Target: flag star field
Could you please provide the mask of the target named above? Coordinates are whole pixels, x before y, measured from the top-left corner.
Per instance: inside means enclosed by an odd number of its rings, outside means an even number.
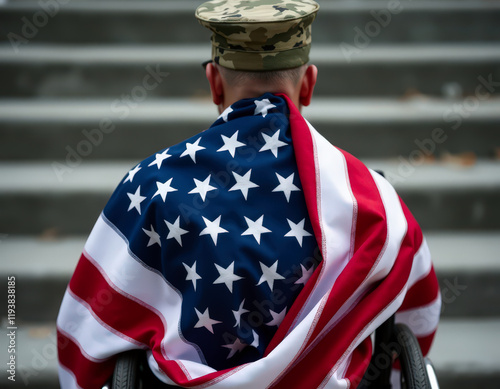
[[[261,357],[288,309],[317,264],[317,245],[309,219],[296,165],[284,100],[269,95],[258,100],[242,100],[224,112],[211,128],[177,145],[157,153],[131,169],[115,192],[103,213],[109,222],[127,238],[131,250],[145,265],[158,272],[182,295],[182,310],[180,328],[183,338],[199,347],[207,364],[217,369],[227,368]]]

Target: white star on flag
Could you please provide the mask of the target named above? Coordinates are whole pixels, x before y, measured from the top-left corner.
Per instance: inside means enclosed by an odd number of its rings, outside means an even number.
[[[196,260],[193,265],[190,268],[186,263],[182,263],[185,268],[187,272],[186,281],[192,281],[195,292],[196,290],[196,282],[198,279],[202,279],[202,277],[197,274],[196,269]]]
[[[236,181],[235,185],[228,190],[231,191],[241,190],[242,193],[246,201],[247,199],[249,189],[258,187],[260,186],[250,181],[250,178],[252,169],[250,169],[244,176],[240,176],[237,172],[232,172],[233,175]]]
[[[201,181],[195,178],[193,179],[196,186],[196,187],[189,192],[187,193],[192,194],[199,193],[203,201],[205,201],[207,192],[218,189],[215,187],[210,185],[211,174],[203,181]]]
[[[141,209],[140,204],[147,198],[145,197],[140,195],[140,184],[134,194],[130,193],[127,193],[128,196],[131,202],[130,203],[128,210],[129,211],[134,208],[138,211],[139,215],[141,215]]]
[[[244,217],[246,222],[248,226],[248,229],[241,234],[242,236],[249,235],[253,235],[256,240],[258,244],[260,244],[261,234],[266,233],[268,233],[273,232],[272,231],[263,226],[263,220],[264,216],[263,214],[260,218],[253,222],[250,218]]]
[[[305,285],[311,276],[314,270],[314,266],[307,270],[304,265],[301,264],[302,271],[302,275],[296,282],[295,280],[295,284],[303,284]]]
[[[308,232],[304,229],[305,219],[305,218],[300,221],[300,222],[296,224],[291,221],[292,220],[287,219],[289,225],[291,229],[285,236],[286,237],[295,237],[297,240],[300,246],[302,247],[303,237],[308,236],[312,236],[312,234]]]
[[[132,183],[133,180],[138,171],[142,169],[140,166],[140,164],[137,165],[137,166],[128,172],[128,176],[127,177],[124,181],[124,183],[128,182],[129,181]]]
[[[273,318],[270,322],[266,323],[267,326],[279,326],[283,320],[286,314],[286,307],[279,313],[275,312],[271,310],[270,309],[270,313]]]
[[[259,347],[259,337],[257,333],[253,330],[252,331],[253,339],[254,339],[250,346],[257,348]]]
[[[180,216],[178,216],[176,220],[173,224],[170,223],[166,220],[164,220],[169,230],[168,237],[167,235],[167,240],[171,239],[175,239],[179,244],[182,248],[182,235],[183,235],[189,232],[188,231],[181,228],[180,227]]]
[[[205,235],[210,235],[215,245],[217,245],[218,235],[218,234],[223,233],[228,233],[228,231],[221,227],[220,226],[221,218],[221,214],[218,218],[211,222],[208,218],[202,217],[205,223],[206,227],[205,229],[201,231],[200,236]]]
[[[199,320],[198,321],[195,325],[194,328],[200,328],[204,327],[213,334],[214,333],[213,329],[213,325],[217,324],[222,323],[222,322],[211,319],[209,315],[209,311],[208,307],[203,313],[200,313],[195,307],[195,310]]]
[[[255,100],[254,102],[256,106],[254,113],[254,115],[262,114],[263,117],[266,117],[268,113],[268,109],[269,110],[276,107],[275,105],[271,103],[269,99],[264,99],[260,101],[259,100]]]
[[[149,230],[149,231],[143,228],[142,229],[150,239],[149,240],[147,246],[148,247],[152,245],[157,244],[161,247],[161,243],[159,234],[155,231],[152,225],[150,225],[151,230]]]
[[[228,121],[228,116],[232,111],[233,113],[233,109],[230,105],[229,107],[225,109],[225,111],[218,117],[221,118],[226,122]]]
[[[222,139],[224,143],[224,146],[223,146],[217,150],[217,152],[228,151],[231,155],[233,158],[235,155],[236,148],[242,147],[247,145],[237,140],[238,132],[237,130],[232,136],[231,139],[224,135],[221,135]]]
[[[267,267],[266,265],[261,262],[260,261],[260,266],[263,273],[258,283],[256,284],[259,285],[263,283],[263,282],[267,282],[267,283],[271,290],[272,292],[274,285],[274,281],[276,280],[280,280],[285,279],[284,277],[277,273],[278,260],[271,267]]]
[[[171,184],[173,179],[172,177],[171,179],[165,182],[166,183],[156,182],[158,190],[156,192],[152,197],[153,198],[158,195],[160,195],[163,201],[165,202],[166,197],[169,192],[173,192],[178,190],[172,187],[171,188]]]
[[[194,143],[186,143],[186,150],[182,153],[180,157],[184,157],[188,155],[190,156],[194,163],[196,163],[196,152],[197,152],[206,148],[198,145],[201,139],[202,138],[198,138]]]
[[[270,150],[277,159],[278,153],[278,148],[283,147],[288,145],[288,144],[279,140],[280,130],[279,130],[274,133],[272,137],[264,133],[262,133],[263,139],[264,137],[265,145],[258,151],[261,152],[269,150]]]
[[[241,326],[241,316],[245,313],[251,312],[248,310],[243,308],[245,301],[245,299],[243,299],[237,311],[232,310],[233,314],[235,318],[236,324],[233,326],[236,327]]]
[[[244,342],[243,344],[239,338],[236,338],[235,342],[231,344],[223,345],[221,346],[230,349],[230,352],[227,358],[228,359],[235,355],[236,353],[241,351],[247,346]]]
[[[238,276],[234,274],[234,261],[225,269],[217,264],[215,264],[216,268],[219,273],[219,277],[213,282],[213,284],[217,284],[224,283],[232,294],[233,284],[233,282],[242,279],[243,277]]]
[[[276,174],[276,175],[280,183],[274,190],[273,188],[273,192],[277,192],[282,191],[284,194],[287,200],[287,202],[289,202],[291,193],[293,191],[301,191],[298,187],[293,184],[294,177],[294,173],[293,173],[288,177],[286,179],[277,173]]]
[[[169,149],[165,149],[162,153],[157,153],[155,156],[155,161],[152,162],[147,166],[150,167],[154,165],[157,165],[157,168],[160,169],[162,164],[164,160],[169,158],[172,156],[168,154]]]

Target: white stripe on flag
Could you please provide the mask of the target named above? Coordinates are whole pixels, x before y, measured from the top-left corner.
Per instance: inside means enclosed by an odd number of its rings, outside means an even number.
[[[335,281],[350,259],[352,247],[352,228],[355,205],[355,200],[351,191],[347,175],[345,158],[339,150],[334,147],[308,123],[313,140],[318,188],[316,188],[318,205],[318,211],[323,240],[322,245],[323,258],[324,262],[322,272],[315,288],[304,307],[303,312],[298,317],[298,321],[328,293]]]
[[[339,367],[335,367],[325,379],[321,385],[318,389],[348,389],[348,381],[344,378],[347,370],[351,362],[351,355],[349,355]]]
[[[434,301],[427,305],[413,309],[398,312],[396,316],[396,322],[408,325],[416,337],[422,337],[430,335],[437,329],[440,315],[441,305],[441,300],[439,296]]]
[[[371,170],[370,172],[375,181],[385,209],[387,224],[387,236],[384,250],[372,274],[370,275],[372,282],[377,281],[385,277],[392,268],[396,259],[399,254],[400,248],[408,230],[408,223],[405,216],[398,196],[393,187],[379,174]]]
[[[426,240],[424,239],[420,247],[414,256],[413,265],[410,276],[409,283],[409,288],[410,288],[419,281],[424,278],[428,275],[432,268],[432,263],[430,251]]]
[[[122,235],[120,234],[105,221],[104,215],[101,214],[85,246],[85,251],[104,271],[108,280],[132,299],[154,311],[163,322],[166,329],[166,333],[162,342],[163,346],[169,343],[170,347],[163,349],[168,351],[167,359],[185,359],[200,362],[201,359],[195,347],[186,342],[179,333],[182,298],[176,289],[170,286],[160,273],[153,269],[148,268],[129,251],[128,244]],[[150,293],[151,289],[157,293]],[[145,289],[144,285],[149,285]]]
[[[386,276],[394,264],[407,230],[407,222],[400,205],[399,199],[396,193],[390,184],[378,174],[374,172],[372,173],[376,183],[385,208],[387,225],[387,235],[384,248],[379,254],[376,264],[369,275],[330,320],[324,331],[328,331],[340,321],[349,311],[355,305],[357,300],[377,281]],[[376,322],[381,324],[393,314],[399,306],[393,306],[393,311],[384,311],[384,315],[377,318]],[[402,299],[399,303],[401,305]]]
[[[141,347],[131,339],[126,339],[121,333],[120,335],[104,327],[93,315],[87,308],[87,306],[76,299],[67,291],[63,299],[60,313],[57,320],[57,326],[63,334],[75,341],[87,358],[96,362],[99,362],[121,352]]]
[[[346,302],[336,315],[330,320],[330,325],[339,321],[342,317],[373,284],[387,275],[392,268],[398,255],[407,232],[408,224],[396,192],[390,184],[381,176],[377,172],[370,171],[375,181],[385,209],[387,225],[387,235],[384,248],[380,253],[379,257],[376,264],[367,278],[362,283],[358,289]],[[408,286],[408,279],[402,290],[398,292],[397,297],[387,305],[387,307],[380,312],[358,337],[356,342],[351,345],[349,349],[351,352],[367,337],[371,335],[378,327],[396,312],[403,302]]]
[[[69,371],[65,368],[59,364],[58,370],[59,376],[59,383],[61,388],[68,389],[82,389],[77,383],[75,378],[72,372]]]
[[[166,312],[173,314],[166,318],[168,327],[178,329],[177,322],[171,318],[176,315],[178,322],[181,301],[176,291],[172,289],[160,275],[149,270],[129,253],[126,242],[101,217],[97,222],[85,247],[85,251],[106,273],[110,281],[126,293],[138,299],[155,308],[158,312]],[[267,387],[292,361],[306,339],[315,316],[318,305],[302,321],[268,356],[248,365],[239,370],[233,371],[227,376],[219,377],[220,381],[210,387],[219,388],[231,388],[235,386],[244,389],[251,389],[257,387]],[[198,355],[191,352],[189,355],[183,354],[176,357],[191,378],[197,378],[215,371],[211,368],[201,364]],[[177,331],[170,331],[175,333],[175,337],[170,332],[163,341],[166,349],[170,352],[172,344],[179,345],[179,339]],[[150,285],[148,290],[160,290],[155,296],[145,292],[140,283]],[[125,279],[119,278],[115,268],[121,269],[120,274],[125,274]],[[139,283],[134,281],[136,277],[143,280]],[[106,242],[106,245],[100,245],[99,242]],[[187,344],[185,348],[192,347]]]
[[[309,334],[310,329],[315,318],[319,304],[283,339],[274,350],[265,357],[247,365],[243,365],[241,369],[237,370],[219,382],[209,387],[215,389],[232,389],[236,387],[240,389],[244,389],[267,388],[288,366],[294,359],[301,349]]]
[[[371,288],[372,284],[378,280],[386,276],[392,267],[398,255],[407,230],[407,222],[396,193],[392,187],[385,179],[375,172],[372,172],[385,208],[387,224],[387,236],[384,248],[380,253],[376,264],[368,276],[354,293],[331,319],[323,331],[331,331],[333,327],[339,323],[355,304],[358,299]],[[399,308],[403,301],[405,293],[399,293],[396,298],[371,321],[357,337],[349,347],[344,356],[331,371],[336,370],[345,363],[345,357],[350,356],[353,351],[365,338],[369,336]],[[338,376],[339,374],[332,376],[332,378]],[[402,291],[406,291],[406,287]]]

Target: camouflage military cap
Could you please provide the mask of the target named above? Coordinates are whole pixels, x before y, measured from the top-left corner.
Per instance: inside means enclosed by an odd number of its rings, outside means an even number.
[[[197,8],[196,16],[200,23],[212,31],[212,58],[214,62],[231,69],[249,71],[259,71],[280,70],[298,67],[308,62],[311,43],[311,25],[320,6],[315,1],[309,0],[213,0],[204,3]]]

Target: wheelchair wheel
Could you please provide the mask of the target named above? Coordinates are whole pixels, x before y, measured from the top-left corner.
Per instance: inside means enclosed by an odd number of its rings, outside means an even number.
[[[138,351],[133,351],[124,353],[119,357],[116,363],[114,372],[112,380],[112,389],[136,389],[140,388],[138,375],[140,359],[140,355]]]
[[[107,385],[102,389],[179,389],[180,387],[167,384],[160,381],[153,373],[150,369],[147,362],[147,356],[145,350],[133,350],[122,353],[118,356],[111,381],[111,386]]]
[[[401,366],[401,387],[407,389],[426,389],[431,388],[431,386],[427,372],[427,367],[417,340],[415,336],[412,332],[406,325],[399,323],[394,326],[394,334],[399,345],[398,356]]]

